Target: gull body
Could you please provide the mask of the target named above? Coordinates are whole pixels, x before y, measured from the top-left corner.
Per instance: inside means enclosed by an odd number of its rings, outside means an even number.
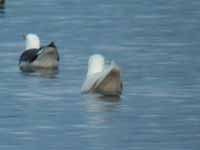
[[[25,41],[26,41],[25,45],[25,49],[26,49],[21,55],[19,61],[19,67],[22,71],[26,71],[33,70],[39,68],[50,69],[54,69],[58,68],[59,62],[59,55],[58,50],[54,43],[55,42],[51,42],[46,46],[41,47],[40,45],[40,41],[39,37],[35,34],[29,34],[25,36]]]
[[[113,61],[111,63],[107,64],[105,62],[104,56],[97,54],[90,56],[88,63],[88,70],[87,74],[86,79],[83,84],[81,90],[81,92],[86,93],[98,93],[102,95],[109,96],[120,96],[122,93],[123,86],[121,78],[121,73],[120,69],[117,64]]]

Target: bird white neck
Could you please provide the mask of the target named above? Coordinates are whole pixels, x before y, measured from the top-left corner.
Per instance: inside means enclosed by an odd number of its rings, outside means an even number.
[[[31,49],[35,48],[36,49],[40,48],[40,41],[38,36],[36,35],[34,35],[30,34],[26,36],[26,44],[25,48],[27,49]]]
[[[99,55],[94,55],[90,57],[88,64],[88,71],[87,76],[94,75],[94,74],[102,72],[104,68],[105,63],[104,58],[103,56]]]

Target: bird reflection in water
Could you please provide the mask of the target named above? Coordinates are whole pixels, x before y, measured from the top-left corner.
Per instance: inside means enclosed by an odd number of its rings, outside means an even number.
[[[87,109],[90,112],[110,112],[112,111],[120,104],[121,98],[117,96],[104,96],[96,94],[86,94],[88,95],[84,95],[84,97]]]
[[[59,72],[59,70],[57,69],[47,69],[41,68],[43,69],[38,68],[27,70],[23,72],[21,72],[23,75],[32,76],[40,77],[45,78],[56,78],[56,77]]]
[[[109,141],[105,138],[103,137],[108,137],[110,134],[110,129],[113,128],[114,123],[116,118],[112,115],[116,114],[112,112],[120,111],[120,105],[121,99],[118,97],[108,97],[91,94],[88,95],[84,95],[84,103],[86,111],[87,116],[86,114],[84,125],[87,127],[87,135],[86,133],[83,137],[88,139],[90,143],[97,143],[97,145],[105,145],[109,144]]]
[[[5,12],[5,6],[0,4],[0,17],[2,13],[3,15]]]

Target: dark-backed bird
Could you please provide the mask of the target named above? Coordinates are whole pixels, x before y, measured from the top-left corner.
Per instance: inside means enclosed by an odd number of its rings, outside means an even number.
[[[5,0],[0,0],[0,5],[4,5],[5,4]]]
[[[103,56],[99,54],[95,54],[90,57],[88,63],[88,70],[86,78],[82,86],[81,91],[83,93],[98,93],[105,96],[119,96],[122,94],[123,84],[121,78],[121,73],[119,66],[113,61],[105,63],[105,60]]]
[[[51,43],[46,46],[40,47],[40,41],[39,37],[35,34],[26,34],[28,35],[24,36],[26,42],[25,45],[25,50],[21,55],[19,61],[19,66],[22,71],[27,71],[37,69],[37,68],[42,69],[42,68],[47,69],[57,69],[59,64],[59,55],[58,50],[54,43],[55,42],[49,42]]]

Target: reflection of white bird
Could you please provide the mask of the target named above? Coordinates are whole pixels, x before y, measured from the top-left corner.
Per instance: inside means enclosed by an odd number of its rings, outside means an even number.
[[[110,63],[106,64],[104,58],[102,55],[96,54],[94,55],[92,55],[89,59],[88,66],[88,70],[86,79],[81,89],[82,92],[85,93],[89,93],[87,92],[94,93],[99,93],[103,95],[110,96],[120,96],[122,92],[122,81],[120,77],[120,70],[118,66],[113,61]]]
[[[24,37],[26,41],[26,49],[22,54],[20,57],[19,64],[20,69],[24,71],[29,70],[40,68],[51,69],[57,68],[58,67],[59,57],[58,51],[53,41],[49,45],[42,47],[40,47],[40,41],[38,36],[34,34],[29,34]]]

